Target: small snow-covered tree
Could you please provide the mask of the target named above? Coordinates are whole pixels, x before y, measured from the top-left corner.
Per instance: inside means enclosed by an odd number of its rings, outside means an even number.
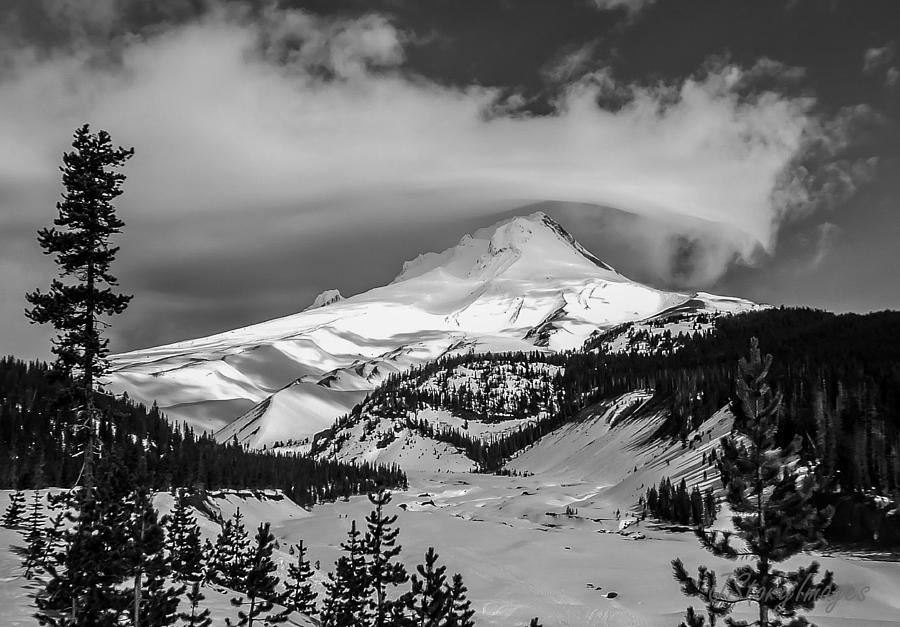
[[[164,530],[158,519],[158,513],[152,504],[150,493],[143,487],[139,487],[133,493],[130,505],[132,513],[129,559],[133,582],[132,623],[134,627],[146,626],[161,627],[174,624],[178,617],[177,610],[180,595],[184,592],[184,588],[175,588],[166,584],[166,579],[171,573],[164,549]]]
[[[187,495],[185,489],[179,489],[176,495],[172,514],[165,520],[166,536],[166,546],[173,578],[183,581],[199,581],[203,574],[203,549],[201,542],[200,530],[190,509]]]
[[[271,533],[269,522],[259,526],[251,552],[247,570],[240,586],[246,596],[231,599],[231,604],[238,608],[238,623],[233,623],[227,618],[226,625],[237,627],[253,627],[254,623],[275,624],[285,622],[287,613],[271,614],[275,601],[281,601],[276,589],[281,579],[275,574],[276,566],[272,558],[275,539]]]
[[[250,565],[250,541],[243,523],[243,516],[238,508],[231,519],[224,522],[221,530],[216,539],[211,558],[207,561],[206,579],[232,589],[239,592],[244,592],[242,588],[244,577]]]
[[[24,521],[25,505],[26,499],[23,491],[16,491],[11,495],[9,504],[0,523],[4,527],[10,529],[20,529]]]
[[[445,624],[446,627],[474,627],[475,623],[473,619],[475,612],[471,607],[471,602],[467,596],[467,589],[463,582],[462,574],[456,573],[452,579],[452,584],[449,589],[450,605],[447,620]]]
[[[363,542],[354,520],[347,539],[341,546],[344,553],[336,562],[334,572],[329,574],[325,587],[327,592],[321,614],[323,627],[354,627],[367,624],[369,616],[368,608],[371,591],[371,584],[365,558]]]
[[[735,418],[732,434],[722,439],[721,452],[717,459],[727,501],[732,512],[733,533],[708,531],[698,526],[697,533],[702,545],[715,555],[731,560],[748,559],[752,561],[735,568],[721,587],[713,571],[701,565],[696,579],[689,575],[680,559],[673,560],[674,574],[685,594],[704,601],[711,625],[719,618],[728,616],[738,603],[748,603],[754,606],[758,619],[750,623],[727,618],[727,625],[766,627],[802,627],[810,624],[798,611],[812,609],[819,599],[833,592],[832,574],[828,571],[818,582],[819,563],[791,571],[780,570],[776,565],[823,541],[822,534],[832,515],[831,507],[820,508],[812,500],[825,483],[813,469],[799,465],[800,436],[785,447],[780,447],[776,440],[779,416],[782,410],[781,395],[773,390],[767,380],[772,361],[771,354],[762,359],[757,340],[752,338],[749,359],[741,358],[732,409]],[[689,608],[683,626],[704,627],[705,618]],[[742,540],[743,547],[732,546],[731,539],[735,535]]]
[[[313,617],[317,612],[316,602],[317,594],[312,587],[312,579],[313,571],[310,563],[306,558],[307,551],[302,540],[296,548],[296,562],[289,565],[288,570],[288,578],[286,582],[286,591],[283,598],[283,603],[287,609],[305,614]]]
[[[43,588],[34,598],[39,611],[36,615],[41,625],[89,625],[100,627],[116,625],[131,606],[131,592],[123,585],[130,572],[129,548],[131,511],[127,504],[132,494],[133,482],[130,474],[116,456],[103,460],[94,488],[83,487],[66,494],[62,503],[67,523],[51,541],[59,547],[55,556],[45,564],[48,576]]]
[[[186,595],[189,605],[190,611],[180,613],[179,616],[184,623],[185,627],[211,627],[212,623],[212,619],[208,608],[200,608],[200,604],[205,598],[201,590],[201,585],[199,581],[193,581],[190,589]]]
[[[39,569],[43,561],[47,545],[47,540],[45,532],[45,518],[41,501],[41,496],[38,490],[34,490],[32,498],[25,521],[25,540],[26,544],[23,558],[23,564],[25,568],[25,576],[30,579],[35,571]]]
[[[438,556],[433,547],[429,547],[425,555],[424,562],[416,567],[418,575],[413,574],[411,578],[411,591],[404,595],[404,603],[411,617],[411,625],[418,627],[438,627],[446,622],[452,606],[451,593],[446,583],[446,567],[438,564]]]
[[[393,527],[398,516],[385,514],[384,509],[391,501],[391,493],[384,489],[380,491],[369,495],[369,500],[375,507],[366,518],[368,528],[363,543],[368,565],[368,573],[373,595],[371,602],[372,622],[373,627],[385,627],[392,612],[392,606],[396,601],[388,598],[388,589],[404,583],[408,580],[408,575],[403,564],[396,560],[402,548],[396,542],[400,529]]]

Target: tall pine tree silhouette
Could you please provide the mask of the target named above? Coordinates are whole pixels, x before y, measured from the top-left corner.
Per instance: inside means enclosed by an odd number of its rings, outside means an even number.
[[[87,124],[75,131],[72,151],[63,154],[62,182],[65,188],[61,202],[57,203],[58,216],[54,221],[55,227],[39,230],[38,240],[46,255],[54,255],[61,276],[53,280],[47,293],[36,290],[26,295],[32,307],[25,314],[34,323],[51,323],[58,331],[53,348],[58,368],[74,382],[74,395],[82,427],[86,433],[83,455],[82,480],[84,486],[92,488],[96,425],[95,386],[107,369],[108,340],[102,336],[106,325],[104,318],[123,312],[132,297],[115,291],[117,280],[109,270],[119,249],[110,244],[111,237],[125,225],[117,216],[112,202],[121,194],[125,177],[117,171],[133,154],[133,149],[114,148],[107,131],[92,132]]]
[[[749,357],[740,360],[734,398],[730,406],[735,418],[732,433],[723,439],[718,465],[725,491],[725,498],[731,508],[734,533],[696,529],[701,544],[716,556],[734,560],[750,558],[751,563],[736,567],[721,587],[714,571],[699,566],[697,579],[689,575],[680,559],[673,560],[674,574],[685,594],[704,601],[710,624],[725,616],[727,625],[766,627],[800,627],[810,624],[797,611],[812,609],[818,599],[834,591],[831,572],[817,581],[818,563],[792,571],[781,570],[776,565],[823,541],[822,531],[830,521],[832,508],[818,508],[813,501],[814,494],[823,488],[823,481],[814,469],[801,465],[798,455],[801,443],[799,436],[785,447],[779,447],[776,439],[782,396],[773,390],[767,380],[772,361],[771,354],[762,359],[757,339],[752,338]],[[748,623],[728,616],[738,603],[753,604],[757,620]],[[683,627],[703,627],[707,620],[689,607]],[[730,543],[735,534],[744,546],[736,547]]]

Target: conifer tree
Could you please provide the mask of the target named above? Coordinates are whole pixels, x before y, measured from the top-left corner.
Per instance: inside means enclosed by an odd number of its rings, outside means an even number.
[[[26,532],[25,539],[26,543],[24,557],[25,576],[30,579],[42,562],[47,546],[47,540],[45,536],[45,517],[42,510],[41,497],[38,490],[34,490],[26,519],[25,528]]]
[[[721,452],[717,461],[736,534],[744,545],[738,549],[730,544],[732,533],[696,530],[701,544],[715,555],[733,560],[750,557],[751,563],[736,567],[721,588],[713,571],[701,565],[696,579],[689,575],[680,559],[673,560],[674,574],[685,594],[704,600],[711,625],[719,617],[727,616],[737,604],[747,602],[754,606],[757,619],[750,623],[727,618],[728,625],[752,625],[758,627],[799,627],[810,624],[797,611],[812,609],[818,599],[834,591],[831,572],[816,582],[819,566],[816,562],[793,571],[780,570],[776,565],[822,542],[822,532],[833,514],[830,507],[820,509],[811,500],[824,483],[814,470],[801,466],[798,457],[801,442],[799,436],[783,449],[777,445],[776,435],[781,408],[781,395],[772,390],[767,380],[772,361],[771,354],[762,359],[757,340],[752,338],[749,359],[741,358],[731,410],[735,418],[732,434],[723,438]],[[705,618],[689,607],[683,627],[705,626]]]
[[[542,627],[537,616],[530,621],[529,627]]]
[[[280,581],[279,577],[275,574],[276,566],[272,559],[275,538],[271,533],[269,523],[263,523],[258,528],[247,569],[240,586],[246,598],[232,598],[231,603],[238,608],[238,623],[233,623],[227,618],[226,625],[238,627],[253,627],[254,623],[275,624],[285,622],[287,617],[286,613],[267,614],[274,608],[274,602],[280,600],[276,589]]]
[[[417,566],[418,577],[415,573],[411,578],[411,591],[405,595],[404,602],[411,615],[411,625],[418,627],[438,627],[444,624],[450,612],[452,604],[450,591],[446,583],[445,566],[438,564],[438,556],[433,547],[429,547],[425,555],[424,563]]]
[[[190,611],[180,613],[179,616],[184,623],[185,627],[211,627],[212,623],[212,619],[210,616],[210,610],[207,608],[200,609],[200,604],[205,598],[201,590],[200,582],[195,580],[186,595],[189,603]]]
[[[158,513],[152,504],[149,492],[144,487],[138,487],[133,493],[131,501],[132,520],[129,556],[133,580],[132,623],[134,627],[146,626],[159,627],[174,624],[178,617],[177,610],[180,595],[184,592],[184,588],[177,588],[166,585],[166,578],[172,573],[164,552],[165,541],[163,528],[158,519]]]
[[[384,509],[391,501],[391,493],[382,489],[369,495],[369,500],[375,507],[366,518],[368,528],[364,540],[364,549],[368,563],[368,573],[373,595],[371,603],[372,623],[373,627],[383,627],[388,624],[388,618],[392,613],[392,604],[396,602],[387,597],[388,587],[395,587],[408,581],[408,575],[403,564],[395,560],[401,551],[401,546],[395,543],[400,529],[391,527],[396,523],[397,516],[385,514]]]
[[[64,559],[66,544],[66,524],[68,512],[61,505],[68,502],[64,495],[48,495],[50,511],[49,517],[50,525],[44,532],[45,543],[44,552],[38,564],[41,569],[48,570],[48,566],[53,565],[58,569],[62,567]]]
[[[21,528],[24,522],[25,504],[25,497],[24,492],[16,490],[10,497],[10,502],[0,523],[4,527],[10,529],[17,529]]]
[[[185,489],[179,489],[176,494],[175,501],[172,513],[166,520],[166,547],[173,576],[176,580],[187,581],[199,581],[203,575],[203,562],[204,556],[201,541],[200,530],[190,509]]]
[[[238,507],[231,519],[224,522],[221,530],[216,539],[211,559],[208,560],[206,579],[210,581],[227,587],[239,592],[243,592],[242,588],[244,577],[249,566],[251,546],[243,521],[243,517]]]
[[[450,595],[450,607],[446,623],[446,627],[474,627],[475,623],[473,619],[475,612],[471,607],[471,602],[467,597],[467,589],[464,584],[461,574],[455,573],[452,579],[452,584],[449,589]]]
[[[57,541],[61,546],[52,562],[48,561],[45,566],[49,576],[44,588],[36,595],[37,617],[41,625],[87,625],[103,627],[119,624],[120,619],[131,607],[131,591],[122,586],[130,571],[129,549],[130,511],[122,505],[132,497],[133,484],[130,474],[114,455],[103,463],[97,484],[94,488],[83,487],[66,494],[62,505],[65,509],[68,526],[62,530]]]
[[[283,598],[283,603],[288,610],[302,613],[313,617],[317,612],[316,602],[317,594],[312,587],[312,579],[313,571],[310,563],[306,558],[306,548],[301,540],[296,549],[296,562],[289,565],[288,570],[289,578],[286,583],[286,591]]]
[[[334,573],[330,573],[325,585],[327,594],[325,598],[321,615],[323,627],[354,627],[367,624],[369,616],[368,610],[371,588],[361,535],[353,520],[347,539],[341,546],[344,553],[336,562]]]
[[[102,130],[94,134],[86,124],[74,132],[73,151],[63,154],[62,182],[65,188],[61,202],[57,203],[58,216],[54,221],[55,228],[45,228],[38,232],[38,240],[46,255],[55,255],[61,278],[53,279],[48,292],[37,290],[26,295],[32,307],[26,314],[32,322],[53,325],[58,331],[53,348],[58,369],[72,377],[74,394],[83,427],[87,435],[83,453],[82,484],[89,488],[93,486],[93,463],[97,414],[94,401],[95,386],[107,369],[108,340],[101,335],[106,325],[104,318],[123,312],[132,297],[115,291],[117,280],[109,270],[119,248],[110,245],[110,238],[125,225],[117,216],[112,201],[122,194],[123,175],[117,172],[133,154],[133,149],[114,148],[108,133]]]

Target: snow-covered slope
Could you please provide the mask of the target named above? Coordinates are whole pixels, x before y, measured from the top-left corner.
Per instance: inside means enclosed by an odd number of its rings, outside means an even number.
[[[187,421],[196,428],[218,430],[218,437],[264,446],[280,442],[301,443],[333,422],[390,375],[445,355],[471,351],[558,350],[579,347],[594,331],[653,316],[671,308],[699,303],[703,309],[732,311],[754,308],[753,302],[707,295],[665,292],[629,280],[589,253],[565,230],[542,212],[505,221],[462,238],[458,244],[441,253],[427,253],[406,264],[392,283],[343,300],[322,297],[322,305],[297,314],[216,335],[113,356],[109,388],[145,402],[156,402],[169,416]]]

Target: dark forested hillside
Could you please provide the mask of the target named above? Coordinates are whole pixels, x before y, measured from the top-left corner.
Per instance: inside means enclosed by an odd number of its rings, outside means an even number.
[[[122,399],[99,395],[98,402],[104,417],[98,427],[101,456],[115,450],[128,465],[145,464],[154,488],[166,489],[172,486],[193,486],[207,488],[279,488],[298,503],[304,504],[373,490],[377,486],[405,486],[406,478],[400,469],[315,460],[295,454],[281,455],[251,452],[235,444],[221,445],[208,435],[200,435],[170,424],[159,411]],[[63,384],[45,364],[33,362],[27,364],[10,357],[0,359],[0,488],[27,488],[74,485],[82,468],[79,456],[84,436],[74,428],[75,420],[67,406]]]
[[[653,389],[657,401],[671,411],[664,435],[683,437],[731,399],[736,360],[752,337],[758,337],[763,351],[773,354],[772,382],[784,393],[784,409],[780,425],[780,438],[786,441],[798,433],[804,440],[804,454],[827,464],[842,492],[875,490],[888,495],[900,490],[900,312],[837,315],[808,309],[772,309],[718,319],[714,331],[691,338],[674,355],[609,355],[587,352],[574,354],[565,367],[569,389],[593,390],[601,396],[636,388]]]
[[[634,390],[649,390],[654,395],[632,417],[662,412],[667,418],[648,439],[674,438],[689,441],[695,428],[731,401],[738,358],[745,353],[751,337],[758,337],[762,350],[775,356],[770,381],[783,393],[783,408],[779,421],[779,440],[784,444],[798,434],[803,440],[802,455],[809,461],[822,464],[833,480],[829,498],[842,502],[832,528],[856,537],[863,521],[876,521],[889,509],[873,510],[876,495],[900,502],[900,312],[840,315],[808,309],[771,309],[715,319],[712,329],[671,339],[676,350],[652,351],[638,341],[631,352],[611,354],[602,350],[608,334],[599,334],[580,351],[564,354],[535,353],[457,356],[393,377],[313,444],[320,454],[346,437],[346,426],[363,421],[374,426],[382,419],[394,420],[394,428],[405,427],[460,448],[484,470],[498,471],[509,457],[566,423],[579,420],[593,405]],[[459,429],[433,425],[413,417],[415,411],[430,407],[449,410],[458,416],[492,422],[525,417],[534,419],[509,432],[484,438]],[[475,373],[471,380],[481,382],[499,376],[498,389],[506,389],[511,378],[527,372],[535,375],[533,385],[517,387],[511,405],[501,410],[492,402],[502,398],[488,387],[472,394],[452,381],[460,369]]]

